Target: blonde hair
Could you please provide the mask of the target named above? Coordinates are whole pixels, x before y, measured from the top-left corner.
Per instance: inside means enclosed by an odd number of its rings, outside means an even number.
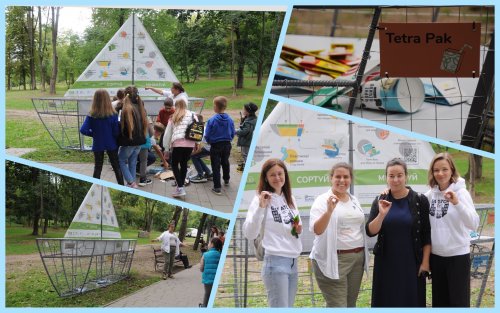
[[[172,120],[174,124],[174,125],[178,125],[182,120],[187,112],[187,106],[186,102],[182,99],[177,99],[179,100],[175,101],[175,111],[173,115],[172,116]]]
[[[129,139],[132,139],[133,132],[135,127],[134,122],[135,122],[134,115],[134,105],[137,106],[140,113],[140,117],[136,117],[138,121],[141,121],[144,134],[144,136],[147,136],[147,131],[148,121],[145,109],[142,100],[138,94],[138,89],[134,86],[130,86],[125,89],[126,95],[123,101],[123,105],[121,122],[121,126],[122,134],[125,127],[127,128],[128,134]]]
[[[432,161],[431,161],[428,173],[428,183],[431,188],[432,188],[438,185],[437,181],[434,177],[433,170],[434,164],[438,161],[442,160],[446,160],[448,163],[452,172],[450,180],[450,183],[455,183],[459,180],[458,179],[460,176],[453,160],[450,154],[446,152],[442,152],[444,153],[439,153],[435,155]]]
[[[226,97],[222,96],[218,96],[214,98],[213,102],[216,107],[217,107],[218,111],[224,111],[227,107],[227,102],[228,102]]]
[[[109,93],[104,89],[99,89],[95,91],[92,102],[91,107],[89,114],[91,117],[98,118],[103,118],[111,116],[116,113],[112,106],[111,99]]]

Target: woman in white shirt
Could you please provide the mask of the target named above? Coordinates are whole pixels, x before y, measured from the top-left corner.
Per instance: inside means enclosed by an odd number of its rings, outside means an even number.
[[[264,223],[264,232],[262,244],[265,250],[262,271],[262,276],[268,296],[268,306],[273,307],[293,307],[297,290],[298,274],[297,266],[298,257],[302,251],[302,244],[299,236],[302,231],[302,225],[297,207],[293,198],[288,173],[284,162],[279,159],[269,159],[263,164],[257,190],[257,194],[251,202],[243,228],[244,236],[250,240],[254,240],[259,234]]]
[[[430,202],[429,218],[431,227],[431,235],[432,245],[430,259],[430,268],[432,272],[432,307],[470,307],[470,270],[471,266],[470,255],[470,232],[476,230],[479,224],[479,218],[470,195],[466,188],[465,180],[460,177],[450,153],[439,153],[432,160],[429,171],[429,184],[431,189],[425,193]]]
[[[310,231],[316,234],[310,256],[312,260],[313,268],[318,285],[326,302],[326,307],[355,307],[363,274],[363,268],[367,273],[369,257],[364,230],[365,218],[364,213],[357,199],[348,192],[353,178],[353,170],[349,164],[342,162],[334,165],[330,171],[331,189],[316,198],[311,208],[310,215]]]
[[[161,95],[171,98],[174,102],[174,105],[178,100],[182,100],[188,105],[189,103],[187,94],[181,83],[177,82],[173,82],[171,87],[170,90],[164,90],[152,87],[145,87],[145,90],[150,90]]]

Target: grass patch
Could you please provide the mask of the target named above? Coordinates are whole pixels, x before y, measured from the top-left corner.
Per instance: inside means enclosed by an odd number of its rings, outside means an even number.
[[[64,150],[59,148],[50,136],[40,121],[36,121],[31,119],[21,120],[23,119],[18,119],[14,120],[6,120],[6,148],[33,148],[37,150],[23,155],[24,158],[36,161],[55,162],[94,162],[94,158],[92,152],[84,152],[73,150]]]
[[[6,274],[6,307],[99,307],[152,284],[160,280],[160,277],[140,277],[136,272],[131,272],[130,277],[119,282],[106,287],[94,290],[79,296],[66,298],[60,298],[54,290],[44,271],[36,269],[31,269],[25,273],[21,273],[14,271]]]

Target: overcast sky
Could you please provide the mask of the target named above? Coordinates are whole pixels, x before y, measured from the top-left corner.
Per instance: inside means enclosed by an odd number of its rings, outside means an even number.
[[[92,12],[90,7],[62,7],[60,11],[59,24],[59,31],[62,32],[70,30],[82,36],[84,30],[89,26],[91,19],[91,14]]]

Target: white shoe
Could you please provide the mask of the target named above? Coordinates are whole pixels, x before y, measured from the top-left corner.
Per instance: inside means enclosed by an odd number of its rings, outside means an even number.
[[[174,191],[172,195],[174,197],[181,197],[186,195],[186,192],[184,187],[177,187]]]

